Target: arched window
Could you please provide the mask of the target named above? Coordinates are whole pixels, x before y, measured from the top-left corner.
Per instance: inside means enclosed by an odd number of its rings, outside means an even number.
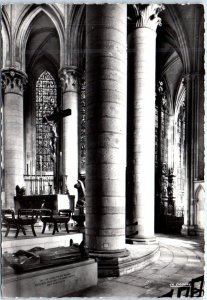
[[[53,172],[53,162],[51,159],[51,150],[50,146],[51,136],[51,130],[48,124],[43,122],[43,117],[47,116],[52,114],[57,106],[57,87],[54,79],[48,71],[44,71],[39,77],[36,83],[36,168],[37,172]]]
[[[186,179],[185,152],[185,109],[186,93],[186,89],[185,82],[186,81],[182,80],[179,88],[177,97],[175,115],[175,144],[174,157],[174,161],[176,180],[175,184],[176,188],[176,213],[183,210],[183,206],[184,192]]]
[[[180,109],[176,122],[176,144],[175,159],[177,175],[176,181],[177,197],[177,204],[182,210],[183,206],[184,187],[185,185],[185,157],[184,153],[185,137],[185,109],[184,104],[182,105]]]

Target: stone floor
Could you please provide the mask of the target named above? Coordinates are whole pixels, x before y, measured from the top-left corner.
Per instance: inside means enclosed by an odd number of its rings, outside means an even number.
[[[143,269],[117,278],[102,278],[98,280],[98,284],[96,287],[92,287],[86,290],[78,292],[67,296],[80,297],[158,297],[171,290],[170,284],[180,284],[187,283],[192,279],[204,274],[204,242],[199,238],[194,237],[190,238],[177,236],[165,236],[160,235],[157,236],[160,247],[160,257],[153,263],[152,263]],[[176,287],[174,290],[173,297],[176,297],[177,293]]]

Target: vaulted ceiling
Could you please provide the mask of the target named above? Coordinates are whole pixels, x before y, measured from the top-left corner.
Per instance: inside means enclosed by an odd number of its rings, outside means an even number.
[[[203,58],[204,54],[203,45],[203,32],[204,28],[203,15],[203,5],[182,5],[178,4],[176,5],[165,5],[165,10],[160,15],[162,19],[162,26],[157,28],[157,41],[156,54],[157,70],[156,68],[157,78],[162,78],[165,82],[168,88],[169,95],[168,96],[174,108],[176,104],[176,96],[179,89],[182,78],[188,74],[199,73],[203,73]]]
[[[23,21],[27,14],[33,15],[39,7],[39,13],[32,20],[29,26],[29,34],[26,43],[26,60],[25,69],[29,69],[36,73],[36,66],[39,65],[39,74],[46,65],[51,74],[54,67],[57,71],[61,66],[61,59],[63,64],[72,63],[73,65],[80,64],[84,66],[85,48],[85,5],[74,5],[64,6],[64,4],[56,5],[47,5],[43,4],[39,5],[14,4],[14,5],[6,5],[3,7],[4,19],[3,25],[9,30],[8,35],[11,40],[14,36],[21,18]],[[190,73],[203,73],[204,57],[203,43],[204,19],[203,5],[172,5],[168,4],[160,14],[162,21],[162,26],[157,28],[156,67],[157,79],[161,78],[165,81],[168,88],[169,97],[175,107],[176,95],[183,76]],[[13,43],[7,43],[5,35],[3,35],[3,46],[8,45],[8,49],[3,49],[3,60],[10,65],[12,59],[5,55],[9,52],[11,56],[14,51],[9,51],[9,46]],[[128,19],[133,15],[133,6],[128,4]],[[16,50],[16,56],[21,55],[21,48]],[[131,29],[128,21],[128,33]],[[19,59],[21,67],[21,59],[16,58],[16,62]],[[50,16],[47,15],[47,8]],[[52,16],[55,16],[52,22]]]
[[[27,69],[33,72],[34,77],[38,78],[40,74],[46,69],[55,76],[55,69],[56,73],[60,66],[60,49],[59,40],[56,28],[48,16],[44,12],[40,12],[33,21],[30,27],[31,27],[29,37],[26,46],[26,65]]]

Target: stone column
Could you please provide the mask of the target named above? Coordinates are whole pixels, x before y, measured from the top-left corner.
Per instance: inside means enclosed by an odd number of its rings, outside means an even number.
[[[195,118],[194,125],[195,138],[194,139],[194,178],[193,182],[194,200],[194,216],[193,214],[194,221],[194,225],[196,229],[196,235],[204,235],[205,225],[205,207],[204,203],[205,199],[204,176],[204,112],[204,85],[203,72],[199,72],[201,73],[194,74],[194,90],[196,99],[195,104],[193,111],[195,112],[194,117]]]
[[[184,83],[186,87],[186,100],[185,104],[186,108],[185,113],[186,111],[185,138],[185,155],[186,177],[186,181],[184,195],[184,223],[182,227],[181,233],[184,235],[188,235],[190,233],[191,225],[191,210],[193,201],[191,201],[192,197],[192,185],[191,181],[192,175],[192,171],[191,164],[193,164],[193,162],[191,162],[192,156],[191,158],[191,154],[192,122],[192,114],[191,110],[192,104],[191,105],[192,97],[191,89],[192,87],[192,79],[190,74],[187,74],[184,79]]]
[[[60,70],[60,79],[62,90],[62,106],[63,110],[67,109],[71,109],[71,115],[67,117],[63,118],[62,143],[62,150],[63,184],[63,191],[64,193],[67,185],[70,195],[75,195],[75,201],[77,201],[77,190],[73,187],[77,183],[78,177],[78,113],[79,91],[79,73],[76,67],[68,67]]]
[[[185,136],[185,151],[186,173],[186,186],[184,196],[184,223],[181,233],[184,235],[196,235],[196,230],[194,222],[195,215],[194,198],[195,197],[194,192],[194,185],[196,181],[197,165],[196,155],[197,151],[196,147],[198,147],[197,144],[196,128],[198,123],[199,123],[196,118],[196,114],[197,110],[199,95],[199,93],[197,98],[198,91],[199,91],[197,83],[198,74],[186,74],[184,82],[186,86],[186,107],[185,111],[186,113]],[[202,142],[200,146],[202,150]],[[203,121],[201,118],[201,123]]]
[[[86,151],[86,243],[89,248],[91,255],[111,258],[126,255],[125,246],[125,178],[126,156],[126,69],[127,63],[126,50],[127,8],[125,4],[109,5],[88,5],[86,8],[86,142],[87,146]]]
[[[26,82],[27,75],[20,71],[13,68],[2,69],[2,86],[4,90],[4,125],[3,123],[4,131],[4,157],[5,179],[5,204],[7,208],[14,208],[14,202],[15,188],[18,184],[21,188],[24,184],[24,148],[23,133],[24,129],[23,118],[23,87]]]
[[[136,27],[129,37],[129,52],[133,53],[131,69],[128,76],[131,76],[131,84],[128,88],[133,87],[133,93],[129,101],[133,101],[133,124],[132,128],[133,134],[131,166],[131,171],[133,175],[132,189],[133,207],[135,214],[135,218],[138,224],[138,234],[133,237],[140,240],[154,237],[154,204],[155,200],[154,183],[154,162],[155,118],[155,65],[156,43],[156,26],[161,24],[161,20],[157,15],[163,9],[163,5],[153,4],[148,5],[134,5],[136,16]]]

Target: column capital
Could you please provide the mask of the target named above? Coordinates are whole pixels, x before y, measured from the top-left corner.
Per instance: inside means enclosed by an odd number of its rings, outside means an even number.
[[[156,32],[157,26],[161,26],[161,18],[157,15],[166,8],[164,6],[163,4],[151,4],[147,5],[139,4],[138,5],[134,4],[133,6],[135,11],[136,27],[137,28],[148,28]]]
[[[2,80],[1,78],[2,83],[2,87],[5,93],[14,93],[22,95],[23,93],[24,86],[26,85],[27,81],[27,74],[22,71],[18,70],[14,68],[6,68],[8,69],[3,69],[1,70],[2,74]]]
[[[74,92],[78,92],[80,86],[81,70],[74,66],[67,66],[59,70],[59,75],[61,87],[63,92],[67,92],[70,91]]]

